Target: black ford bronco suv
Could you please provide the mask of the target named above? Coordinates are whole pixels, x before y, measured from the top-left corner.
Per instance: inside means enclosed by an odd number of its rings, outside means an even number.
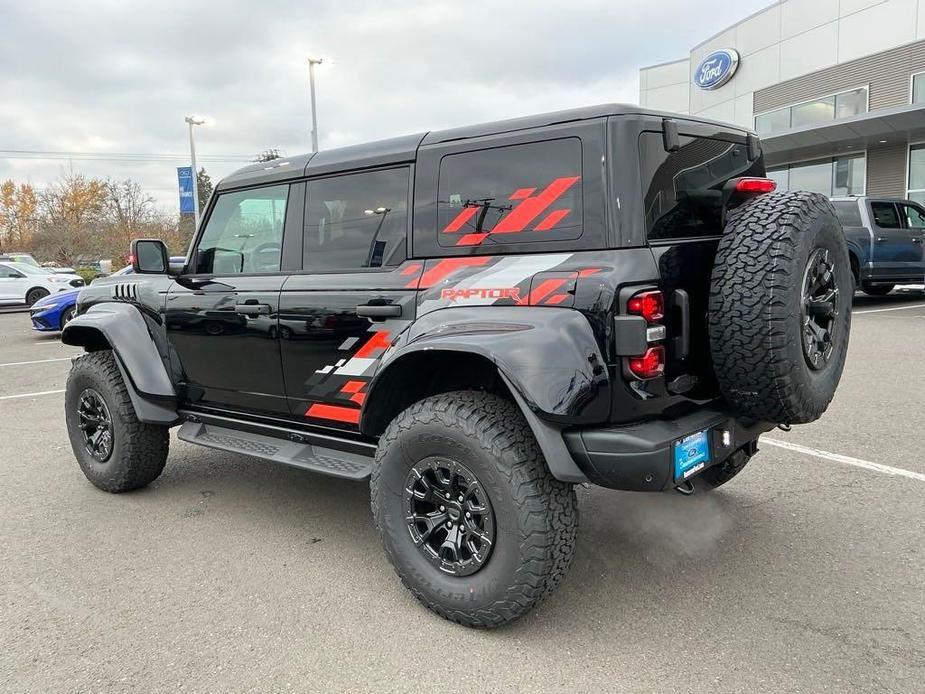
[[[87,352],[74,361],[66,391],[66,416],[72,448],[85,475],[101,490],[125,493],[154,481],[166,464],[171,426],[183,441],[357,480],[370,477],[373,515],[388,557],[405,585],[429,608],[451,620],[474,627],[499,626],[524,614],[558,586],[570,564],[577,533],[576,483],[635,491],[711,490],[738,474],[757,451],[758,436],[776,426],[817,420],[831,401],[843,369],[849,335],[852,276],[843,234],[830,202],[820,194],[775,191],[765,174],[760,142],[754,134],[727,125],[620,105],[605,105],[400,138],[249,166],[219,182],[183,266],[171,265],[162,242],[142,239],[133,244],[135,275],[85,288],[62,340]]]

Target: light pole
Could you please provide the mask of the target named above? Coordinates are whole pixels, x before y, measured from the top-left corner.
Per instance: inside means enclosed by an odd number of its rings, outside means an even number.
[[[317,118],[316,105],[314,71],[314,66],[322,64],[323,59],[308,58],[309,69],[310,95],[312,126],[311,132],[312,152],[318,152],[318,147]]]
[[[195,150],[193,127],[197,125],[203,125],[206,120],[193,116],[186,116],[185,121],[189,127],[189,138],[192,174],[192,181],[195,228],[198,229],[200,218],[198,187],[198,173]]]

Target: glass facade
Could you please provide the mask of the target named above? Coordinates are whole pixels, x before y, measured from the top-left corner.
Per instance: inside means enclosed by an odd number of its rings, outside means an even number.
[[[908,185],[907,198],[925,205],[925,144],[921,144],[910,147],[909,158]]]
[[[822,193],[829,196],[863,195],[866,187],[866,155],[858,154],[790,165],[769,170],[767,175],[778,183],[778,190],[805,190]],[[925,167],[925,156],[923,156],[923,167]]]
[[[921,74],[914,75],[912,79],[912,95],[911,102],[914,104],[925,103],[925,73],[919,73]]]
[[[867,112],[868,91],[866,87],[817,99],[755,116],[755,129],[761,135],[767,135],[793,128],[814,125]]]

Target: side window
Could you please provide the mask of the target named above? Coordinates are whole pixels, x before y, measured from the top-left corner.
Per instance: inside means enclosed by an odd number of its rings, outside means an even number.
[[[273,272],[279,272],[285,214],[289,188],[289,184],[221,194],[219,195],[198,245],[195,260],[195,273],[224,275]]]
[[[756,161],[749,160],[746,144],[716,139],[680,136],[680,149],[670,153],[665,151],[662,132],[643,132],[639,139],[640,161],[646,226],[649,240],[692,238],[722,234],[722,187],[731,178],[745,176],[764,176],[764,171]]]
[[[444,247],[480,245],[493,248],[499,244],[554,240],[569,240],[579,238],[582,232],[582,157],[581,142],[577,137],[447,155],[441,160],[438,185],[438,241]]]
[[[920,229],[925,229],[925,212],[923,212],[921,208],[906,204],[899,204],[907,228]]]
[[[19,273],[18,273],[11,268],[5,265],[0,265],[0,278],[14,278],[19,277]]]
[[[862,221],[860,216],[859,205],[857,201],[835,201],[834,205],[837,217],[843,226],[848,227],[857,227],[862,226]]]
[[[401,168],[344,175],[322,179],[310,180],[308,184],[303,242],[303,269],[311,271],[344,270],[399,265],[406,257],[407,223],[410,169]]]
[[[871,209],[875,225],[881,228],[890,229],[897,229],[901,228],[900,218],[897,213],[896,207],[893,203],[871,202]]]

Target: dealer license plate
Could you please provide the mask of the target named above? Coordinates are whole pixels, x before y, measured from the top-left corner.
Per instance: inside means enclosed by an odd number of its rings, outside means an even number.
[[[710,453],[709,430],[704,430],[687,436],[675,442],[673,447],[674,455],[674,473],[675,481],[685,480],[703,469],[710,461]]]

